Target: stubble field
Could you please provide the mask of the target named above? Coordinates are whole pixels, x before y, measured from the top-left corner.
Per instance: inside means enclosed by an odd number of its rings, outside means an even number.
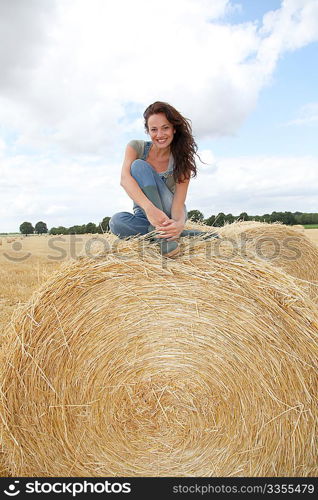
[[[103,235],[98,235],[97,239],[92,235],[77,235],[49,236],[43,235],[41,236],[15,237],[16,238],[4,237],[0,238],[1,242],[0,247],[0,342],[13,311],[18,304],[26,302],[35,290],[57,269],[68,260],[75,259],[82,255],[93,256],[95,252],[105,249]]]

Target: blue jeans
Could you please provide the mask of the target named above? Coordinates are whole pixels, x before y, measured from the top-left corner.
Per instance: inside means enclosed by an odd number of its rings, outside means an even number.
[[[171,219],[171,209],[174,195],[165,184],[165,177],[156,172],[149,163],[141,159],[137,159],[132,163],[130,171],[132,176],[137,182],[140,187],[147,196],[147,192],[151,193],[152,197],[151,201]],[[130,236],[147,234],[150,223],[146,216],[145,211],[134,202],[133,209],[133,214],[128,212],[120,212],[113,215],[109,221],[109,225],[111,232],[121,238],[125,238]],[[185,217],[187,217],[187,212],[185,206]]]

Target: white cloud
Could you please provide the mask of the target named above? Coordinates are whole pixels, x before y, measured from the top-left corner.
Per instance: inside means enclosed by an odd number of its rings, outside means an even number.
[[[50,35],[50,29],[51,20],[55,13],[55,2],[44,2],[41,0],[29,0],[26,2],[23,0],[1,0],[0,7],[0,57],[1,67],[0,90],[1,92],[5,91],[10,97],[15,97],[27,87],[31,85],[32,80],[30,80],[33,70],[42,63],[45,56],[45,52]]]
[[[140,114],[148,103],[158,99],[169,101],[192,119],[196,137],[211,137],[234,134],[254,107],[260,91],[272,75],[279,57],[287,50],[294,50],[318,38],[318,0],[285,0],[280,9],[267,13],[260,29],[255,22],[235,25],[218,22],[232,6],[228,0],[211,1],[203,0],[163,0],[159,3],[149,0],[120,0],[116,2],[101,0],[77,0],[73,2],[58,0],[47,8],[40,0],[29,2],[27,8],[24,1],[13,4],[7,0],[1,3],[2,26],[10,26],[8,41],[5,32],[0,46],[7,47],[14,56],[9,57],[4,49],[0,53],[1,67],[5,68],[2,78],[2,93],[0,117],[1,121],[17,133],[19,146],[53,149],[57,147],[71,154],[105,154],[114,150],[114,145],[126,131],[127,121],[123,120],[127,103],[134,103]]]
[[[133,202],[119,184],[119,165],[105,165],[81,164],[70,160],[57,167],[54,161],[43,158],[21,156],[17,159],[6,159],[0,170],[1,183],[4,188],[1,194],[0,216],[1,222],[1,231],[14,231],[25,220],[35,223],[42,219],[50,227],[60,225],[67,226],[92,222],[98,223],[106,216],[110,216],[119,211],[132,211]],[[237,215],[244,211],[253,215],[282,210],[313,212],[317,210],[317,180],[318,158],[306,156],[296,158],[290,157],[263,157],[217,158],[210,149],[202,150],[202,158],[208,165],[199,165],[199,176],[191,181],[187,201],[187,210],[198,209],[207,217],[220,211]]]
[[[120,163],[126,138],[140,137],[143,132],[142,111],[153,100],[167,100],[192,120],[196,140],[235,134],[254,108],[260,92],[270,80],[280,57],[287,51],[294,50],[318,39],[318,0],[284,0],[280,9],[267,13],[262,23],[251,22],[235,25],[226,23],[226,14],[236,8],[229,0],[162,0],[159,4],[153,0],[73,0],[58,0],[47,3],[40,0],[2,0],[0,4],[0,130],[5,132],[0,140],[1,207],[0,216],[10,230],[23,220],[25,214],[38,220],[45,213],[48,225],[70,225],[92,219],[96,221],[119,210],[129,210],[132,203],[119,186]],[[253,192],[263,185],[261,175],[256,178],[247,160],[230,168],[221,160],[216,161],[210,149],[201,154],[211,166],[202,166],[202,177],[208,185],[195,181],[190,201],[196,209],[202,192],[195,187],[201,185],[204,196],[202,208],[210,206],[212,195],[221,209],[226,210],[221,200],[232,210],[246,210],[253,207]],[[280,160],[271,158],[267,167],[275,175]],[[226,184],[218,175],[221,169],[231,173]],[[267,192],[269,206],[275,182],[261,192]],[[296,171],[298,166],[289,159],[287,163]],[[290,177],[282,164],[282,170]]]
[[[5,153],[6,147],[6,143],[0,136],[0,159]]]
[[[1,231],[15,231],[27,216],[30,222],[35,223],[39,220],[44,220],[50,227],[60,225],[70,226],[77,223],[82,224],[90,220],[98,222],[104,217],[125,208],[130,210],[132,202],[124,193],[119,184],[119,168],[117,164],[104,163],[100,164],[78,162],[67,158],[61,164],[44,156],[19,155],[0,159],[0,192],[1,202],[0,209]]]
[[[209,173],[211,173],[217,169],[215,156],[212,151],[208,149],[205,149],[200,151],[199,155],[202,162],[203,163],[199,162],[198,163],[200,166],[200,171],[203,170],[209,171]]]
[[[302,106],[299,111],[298,116],[298,117],[283,124],[283,125],[287,126],[292,125],[303,125],[314,124],[318,122],[318,102],[313,102]]]
[[[277,157],[254,156],[252,157],[226,158],[215,159],[214,169],[200,169],[200,175],[190,183],[188,201],[190,209],[196,208],[202,211],[207,217],[220,211],[237,215],[243,211],[253,215],[259,215],[276,210],[281,211],[293,211],[313,212],[317,211],[317,181],[318,159],[310,156],[296,157]]]
[[[281,52],[285,50],[293,50],[298,49],[311,42],[318,39],[317,35],[318,13],[318,4],[317,0],[283,0],[281,9],[269,12],[264,16],[263,25],[261,32],[267,39],[264,46],[273,48],[277,51]]]
[[[55,215],[53,216],[62,215],[68,211],[70,207],[65,205],[56,205],[52,204],[54,205],[49,205],[43,212],[45,216],[48,216]]]

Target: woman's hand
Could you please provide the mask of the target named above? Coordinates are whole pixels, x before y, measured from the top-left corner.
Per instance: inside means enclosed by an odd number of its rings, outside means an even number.
[[[151,224],[155,227],[170,221],[169,217],[161,210],[156,207],[153,205],[151,206],[145,210],[147,218]]]
[[[185,225],[184,223],[180,221],[176,221],[172,219],[168,219],[168,220],[159,225],[155,226],[156,231],[160,231],[161,234],[158,234],[158,238],[164,238],[170,241],[172,241],[178,239],[180,235],[183,230]]]

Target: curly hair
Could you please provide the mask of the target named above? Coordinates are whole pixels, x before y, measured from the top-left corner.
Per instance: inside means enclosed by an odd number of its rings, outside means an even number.
[[[200,159],[199,155],[197,153],[198,148],[193,136],[192,133],[191,121],[181,115],[182,114],[172,106],[165,102],[157,101],[147,107],[143,114],[145,130],[149,134],[148,120],[151,115],[160,113],[164,113],[167,119],[175,128],[175,132],[173,140],[171,144],[171,152],[175,160],[174,172],[173,173],[175,181],[181,182],[197,175],[197,169],[195,161],[195,155]]]

